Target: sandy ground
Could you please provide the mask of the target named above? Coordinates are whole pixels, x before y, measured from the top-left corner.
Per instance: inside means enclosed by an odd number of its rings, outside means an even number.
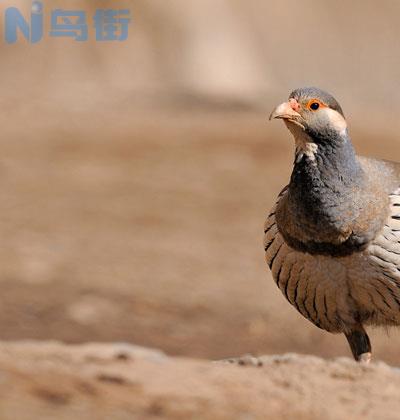
[[[245,420],[322,419],[397,419],[399,407],[398,392],[400,385],[399,371],[383,363],[367,366],[362,366],[346,358],[325,361],[316,357],[292,355],[262,357],[263,367],[233,365],[181,358],[170,358],[157,351],[128,345],[96,344],[73,346],[64,346],[54,342],[2,343],[0,347],[0,416],[2,420],[53,419],[141,420],[154,419]]]
[[[217,359],[246,353],[269,354],[288,352],[309,353],[325,357],[350,355],[344,338],[320,331],[303,318],[283,299],[264,264],[262,244],[263,221],[277,194],[289,176],[292,159],[292,144],[284,128],[278,123],[266,123],[266,112],[215,111],[206,113],[177,109],[170,115],[156,109],[142,114],[114,106],[95,117],[80,110],[60,115],[59,110],[43,109],[36,103],[34,108],[11,110],[0,117],[3,130],[0,164],[0,233],[2,240],[0,251],[0,336],[2,340],[37,339],[56,339],[71,343],[94,341],[121,341],[159,348],[170,354]],[[375,358],[399,365],[400,336],[395,328],[389,334],[381,330],[371,332]],[[362,152],[384,157],[400,156],[400,144],[387,137],[378,144],[356,132],[356,145]],[[29,122],[19,125],[9,122],[25,118]],[[47,116],[47,120],[33,118],[35,114]]]

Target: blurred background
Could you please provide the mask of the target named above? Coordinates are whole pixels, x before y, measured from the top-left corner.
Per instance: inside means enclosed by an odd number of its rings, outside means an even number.
[[[1,36],[0,87],[0,340],[56,339],[71,343],[94,341],[124,341],[160,348],[170,354],[216,359],[245,353],[264,354],[287,352],[311,353],[326,357],[350,355],[344,337],[326,334],[301,317],[282,297],[265,265],[262,241],[264,219],[291,172],[293,144],[282,122],[269,123],[266,116],[295,88],[311,84],[326,89],[339,100],[348,119],[354,143],[360,153],[400,161],[399,110],[400,55],[398,51],[400,2],[385,0],[379,3],[364,0],[327,2],[311,0],[277,2],[261,0],[186,0],[43,0],[46,25],[51,9],[85,9],[90,17],[97,8],[128,8],[132,13],[128,40],[121,42],[96,42],[90,27],[90,40],[80,43],[68,38],[52,38],[45,33],[42,41],[33,45],[21,38],[16,44],[7,44]],[[376,357],[399,365],[400,332],[372,330]],[[15,6],[29,16],[30,0],[3,0],[0,9],[3,18],[6,7]]]

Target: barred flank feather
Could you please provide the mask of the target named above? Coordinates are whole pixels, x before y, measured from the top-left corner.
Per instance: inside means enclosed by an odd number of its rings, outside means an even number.
[[[364,251],[341,257],[335,257],[323,255],[313,255],[292,249],[285,241],[278,229],[275,218],[276,204],[266,220],[264,242],[266,261],[270,268],[275,282],[287,300],[305,317],[322,329],[332,332],[348,332],[363,323],[370,324],[400,324],[400,189],[390,195],[391,211],[383,230],[377,237]],[[277,204],[286,193],[285,189],[278,199]]]

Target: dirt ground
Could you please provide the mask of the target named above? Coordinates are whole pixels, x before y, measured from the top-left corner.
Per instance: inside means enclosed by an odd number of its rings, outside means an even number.
[[[0,419],[5,420],[57,419],[64,420],[76,419],[83,420],[153,420],[157,419],[182,420],[261,420],[378,419],[392,420],[398,419],[400,378],[398,369],[391,368],[382,362],[367,366],[358,364],[347,358],[326,361],[315,357],[294,355],[270,356],[261,357],[262,367],[241,366],[182,358],[170,358],[157,351],[128,345],[96,344],[69,346],[46,342],[0,343]]]
[[[178,108],[168,112],[156,108],[137,112],[128,101],[122,104],[109,104],[95,115],[81,110],[59,110],[40,103],[9,109],[0,116],[2,131],[0,163],[0,286],[0,339],[5,340],[34,339],[56,339],[71,343],[98,341],[119,341],[160,348],[169,354],[214,359],[247,353],[270,354],[289,352],[307,353],[325,357],[350,355],[344,338],[320,331],[299,315],[283,298],[273,282],[263,260],[262,237],[263,221],[277,194],[289,177],[292,159],[292,146],[289,136],[279,122],[267,123],[267,110],[223,110],[208,105],[207,111]],[[397,329],[371,331],[375,358],[399,365],[400,336]],[[368,137],[355,127],[355,146],[364,153],[385,157],[400,156],[400,144],[388,136],[377,144],[372,133]]]

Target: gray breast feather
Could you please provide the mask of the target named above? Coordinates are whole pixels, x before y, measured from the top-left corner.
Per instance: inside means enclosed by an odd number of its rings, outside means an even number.
[[[286,193],[286,188],[278,198],[265,223],[264,232],[264,244],[266,261],[270,268],[274,279],[284,296],[300,313],[319,327],[331,332],[346,332],[361,322],[368,324],[400,324],[400,188],[390,195],[390,214],[383,229],[365,250],[347,256],[337,257],[326,255],[313,255],[293,249],[285,241],[279,230],[275,217],[276,208],[279,201]]]

